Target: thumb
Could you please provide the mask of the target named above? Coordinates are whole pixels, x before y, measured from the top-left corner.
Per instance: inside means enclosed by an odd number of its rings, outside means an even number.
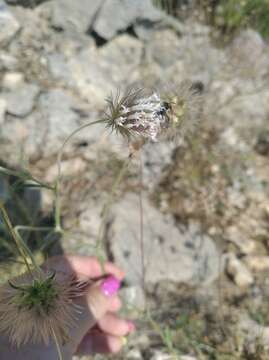
[[[90,329],[108,312],[111,306],[111,302],[117,295],[118,291],[120,287],[120,280],[113,276],[114,275],[110,275],[102,280],[94,283],[92,286],[90,286],[85,295],[77,300],[75,304],[79,306],[78,316],[76,316],[77,320],[77,326],[73,329],[71,333],[72,339],[74,339],[76,343],[79,343]]]

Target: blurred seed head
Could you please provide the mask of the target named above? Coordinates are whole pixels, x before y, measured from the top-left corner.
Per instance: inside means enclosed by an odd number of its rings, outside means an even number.
[[[144,90],[140,89],[136,90],[129,90],[122,94],[118,92],[115,97],[111,96],[107,101],[109,106],[104,120],[108,128],[119,133],[129,139],[133,138],[140,139],[149,140],[154,142],[163,140],[183,138],[186,134],[191,132],[197,123],[201,107],[201,97],[197,88],[193,87],[191,83],[188,82],[177,85],[173,84],[163,88],[161,95],[157,92],[148,93]]]
[[[181,142],[185,138],[190,136],[193,132],[201,119],[203,98],[201,94],[202,92],[202,83],[194,84],[189,81],[185,81],[178,84],[176,83],[171,83],[163,87],[164,100],[169,106],[167,113],[169,120],[169,125],[163,135],[166,140],[173,140]]]
[[[20,345],[28,343],[42,343],[49,344],[53,331],[59,342],[63,344],[69,340],[69,329],[75,324],[77,309],[73,303],[72,299],[81,294],[81,284],[69,278],[60,281],[58,275],[45,272],[40,274],[35,274],[33,279],[29,274],[19,276],[12,281],[0,287],[0,332],[8,336],[11,342],[19,347]]]

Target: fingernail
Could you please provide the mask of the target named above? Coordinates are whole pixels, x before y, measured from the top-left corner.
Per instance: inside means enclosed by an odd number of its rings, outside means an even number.
[[[136,328],[134,323],[132,321],[128,321],[128,323],[129,333],[130,333],[134,332]]]
[[[112,275],[111,275],[103,281],[101,285],[101,289],[104,295],[107,296],[111,296],[115,295],[118,291],[120,287],[120,282],[117,278]]]
[[[127,337],[122,337],[121,340],[122,338],[122,342],[123,346],[126,346],[128,342]]]

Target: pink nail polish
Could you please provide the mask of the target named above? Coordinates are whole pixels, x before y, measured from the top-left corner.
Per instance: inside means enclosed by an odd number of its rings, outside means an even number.
[[[112,275],[111,275],[104,280],[101,285],[101,289],[104,295],[107,296],[111,296],[115,295],[118,291],[120,287],[120,282],[117,278]]]
[[[129,331],[130,333],[134,332],[136,328],[134,323],[132,321],[128,321],[128,325]]]

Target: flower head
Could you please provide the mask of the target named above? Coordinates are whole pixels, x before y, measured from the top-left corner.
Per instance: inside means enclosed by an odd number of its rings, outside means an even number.
[[[168,104],[167,116],[169,119],[169,125],[166,132],[164,132],[164,138],[169,139],[177,139],[181,140],[192,133],[198,123],[201,116],[202,100],[201,92],[199,88],[189,81],[186,81],[179,84],[174,83],[167,85],[163,91],[164,95],[164,102]]]
[[[141,90],[130,90],[121,96],[119,91],[115,97],[111,96],[108,100],[109,107],[104,120],[110,128],[128,138],[132,137],[141,138],[145,140],[150,140],[155,142],[160,140],[182,138],[193,130],[198,121],[201,108],[201,97],[195,87],[189,81],[178,85],[174,84],[170,84],[168,88],[160,92],[166,94],[161,96],[158,92],[154,92],[147,94]]]
[[[145,94],[145,92],[140,89],[126,92],[122,97],[118,92],[115,98],[111,97],[107,100],[109,104],[109,109],[106,115],[107,126],[116,131],[129,138],[133,136],[140,137],[154,141],[157,141],[162,132],[168,125],[168,120],[166,114],[166,108],[160,97],[157,93]]]
[[[59,274],[53,273],[44,272],[33,275],[34,277],[28,274],[19,276],[7,284],[0,287],[0,332],[7,335],[10,339],[10,341],[18,346],[29,342],[36,343],[43,343],[48,344],[54,333],[59,342],[64,343],[69,339],[68,334],[69,330],[75,323],[77,309],[75,307],[72,300],[74,296],[80,292],[79,283],[69,278],[64,281],[59,281]]]

